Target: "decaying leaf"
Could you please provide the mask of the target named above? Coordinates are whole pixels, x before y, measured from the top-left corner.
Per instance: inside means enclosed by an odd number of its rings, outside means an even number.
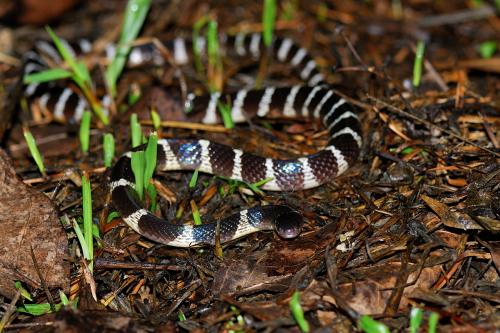
[[[483,227],[473,220],[469,215],[464,213],[451,211],[448,206],[432,198],[422,194],[421,197],[424,202],[439,216],[443,224],[450,227],[466,230],[483,230]]]
[[[14,282],[18,280],[33,288],[40,288],[40,280],[34,266],[30,252],[30,248],[34,249],[35,258],[47,285],[51,288],[58,287],[68,291],[70,264],[65,259],[68,253],[66,236],[58,220],[57,214],[49,199],[41,193],[27,186],[18,179],[7,155],[0,149],[0,232],[2,236],[0,240],[0,294],[10,298],[15,294]]]

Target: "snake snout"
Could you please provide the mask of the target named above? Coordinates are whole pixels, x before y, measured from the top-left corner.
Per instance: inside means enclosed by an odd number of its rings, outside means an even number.
[[[296,211],[291,210],[281,214],[276,217],[275,222],[275,230],[279,236],[285,239],[291,239],[296,237],[300,234],[303,222],[303,218],[301,214]]]

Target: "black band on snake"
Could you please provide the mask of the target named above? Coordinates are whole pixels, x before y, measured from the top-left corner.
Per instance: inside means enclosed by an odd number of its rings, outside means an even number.
[[[311,155],[293,159],[281,160],[261,157],[206,140],[168,139],[159,140],[157,151],[157,168],[162,171],[177,170],[196,170],[246,182],[253,183],[270,178],[261,188],[274,191],[291,191],[316,187],[343,173],[357,160],[362,144],[362,137],[358,117],[346,101],[323,84],[323,79],[314,62],[304,49],[298,47],[289,39],[275,39],[272,53],[279,60],[299,69],[300,76],[309,84],[290,87],[270,87],[259,90],[241,90],[232,94],[214,94],[202,96],[190,95],[186,105],[192,108],[194,117],[203,123],[212,124],[220,121],[217,105],[220,98],[223,102],[232,101],[231,115],[234,122],[242,122],[254,116],[264,117],[272,112],[278,112],[285,117],[302,117],[321,121],[329,133],[329,139],[325,148]],[[198,226],[176,225],[157,217],[142,207],[135,193],[129,153],[121,157],[112,170],[110,189],[113,204],[127,224],[138,233],[157,242],[178,247],[188,247],[215,243],[216,223]],[[220,221],[220,243],[229,241],[260,230],[274,230],[283,238],[295,238],[301,231],[302,215],[288,207],[275,205],[250,208]],[[237,54],[243,56],[248,54],[258,58],[263,48],[259,33],[248,36],[225,37],[226,45],[232,45]],[[129,61],[137,64],[142,61],[160,62],[154,48],[143,46],[132,50]],[[174,57],[178,63],[188,62],[186,41],[177,39],[171,43]],[[59,113],[63,114],[64,109],[59,102]],[[30,90],[34,96],[38,86]]]

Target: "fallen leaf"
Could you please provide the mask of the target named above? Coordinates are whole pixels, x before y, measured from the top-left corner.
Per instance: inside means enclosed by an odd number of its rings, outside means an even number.
[[[12,298],[16,291],[14,284],[17,279],[32,288],[40,288],[41,284],[31,256],[30,247],[34,249],[35,259],[49,288],[61,288],[65,291],[69,291],[69,284],[70,264],[65,259],[68,253],[67,238],[59,222],[57,214],[49,199],[43,194],[24,184],[17,176],[6,153],[0,149],[0,232],[3,236],[0,239],[0,294]]]
[[[440,217],[442,223],[447,226],[464,230],[483,230],[484,228],[472,219],[469,215],[464,213],[451,211],[448,206],[432,198],[425,195],[420,195],[421,199]]]

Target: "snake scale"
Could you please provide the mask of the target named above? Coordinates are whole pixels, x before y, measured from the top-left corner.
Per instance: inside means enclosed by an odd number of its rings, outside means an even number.
[[[157,152],[157,170],[196,170],[250,183],[271,179],[261,187],[271,191],[291,191],[316,187],[345,172],[358,158],[362,145],[362,136],[358,117],[349,104],[326,85],[316,63],[305,49],[300,47],[289,38],[274,38],[271,48],[271,54],[277,61],[288,64],[295,69],[305,84],[288,87],[268,87],[264,89],[244,89],[228,94],[215,93],[199,96],[190,93],[185,103],[186,108],[192,109],[192,120],[207,124],[219,123],[221,119],[217,107],[218,102],[231,102],[231,115],[235,123],[243,122],[255,116],[266,117],[272,113],[287,117],[302,117],[320,121],[330,134],[327,145],[316,153],[302,157],[283,160],[262,157],[224,145],[201,139],[163,139],[158,141]],[[154,241],[176,247],[189,247],[215,243],[217,223],[204,224],[200,226],[177,225],[160,218],[143,208],[134,190],[134,180],[130,158],[131,154],[127,153],[120,158],[112,169],[110,184],[112,203],[128,226],[140,234]],[[300,233],[303,220],[301,214],[289,207],[281,205],[269,205],[250,208],[218,221],[220,228],[220,242],[224,243],[261,230],[274,230],[283,238],[294,238]],[[69,88],[48,87],[38,84],[31,84],[25,87],[25,95],[53,113],[55,118],[78,122],[87,104],[83,97]],[[259,33],[230,36],[221,35],[220,41],[226,53],[257,59],[266,51]],[[128,66],[134,66],[145,64],[165,65],[164,58],[152,43],[133,47],[129,55]],[[50,43],[38,42],[36,51],[26,55],[24,74],[40,71],[47,66],[38,53],[42,53],[53,59],[59,56]],[[190,63],[192,41],[180,38],[162,43],[178,66]],[[90,50],[90,42],[83,40],[75,46],[67,45],[73,53],[84,53]],[[205,40],[201,38],[196,41],[200,50],[205,50]],[[107,51],[109,57],[115,50],[110,46]]]

